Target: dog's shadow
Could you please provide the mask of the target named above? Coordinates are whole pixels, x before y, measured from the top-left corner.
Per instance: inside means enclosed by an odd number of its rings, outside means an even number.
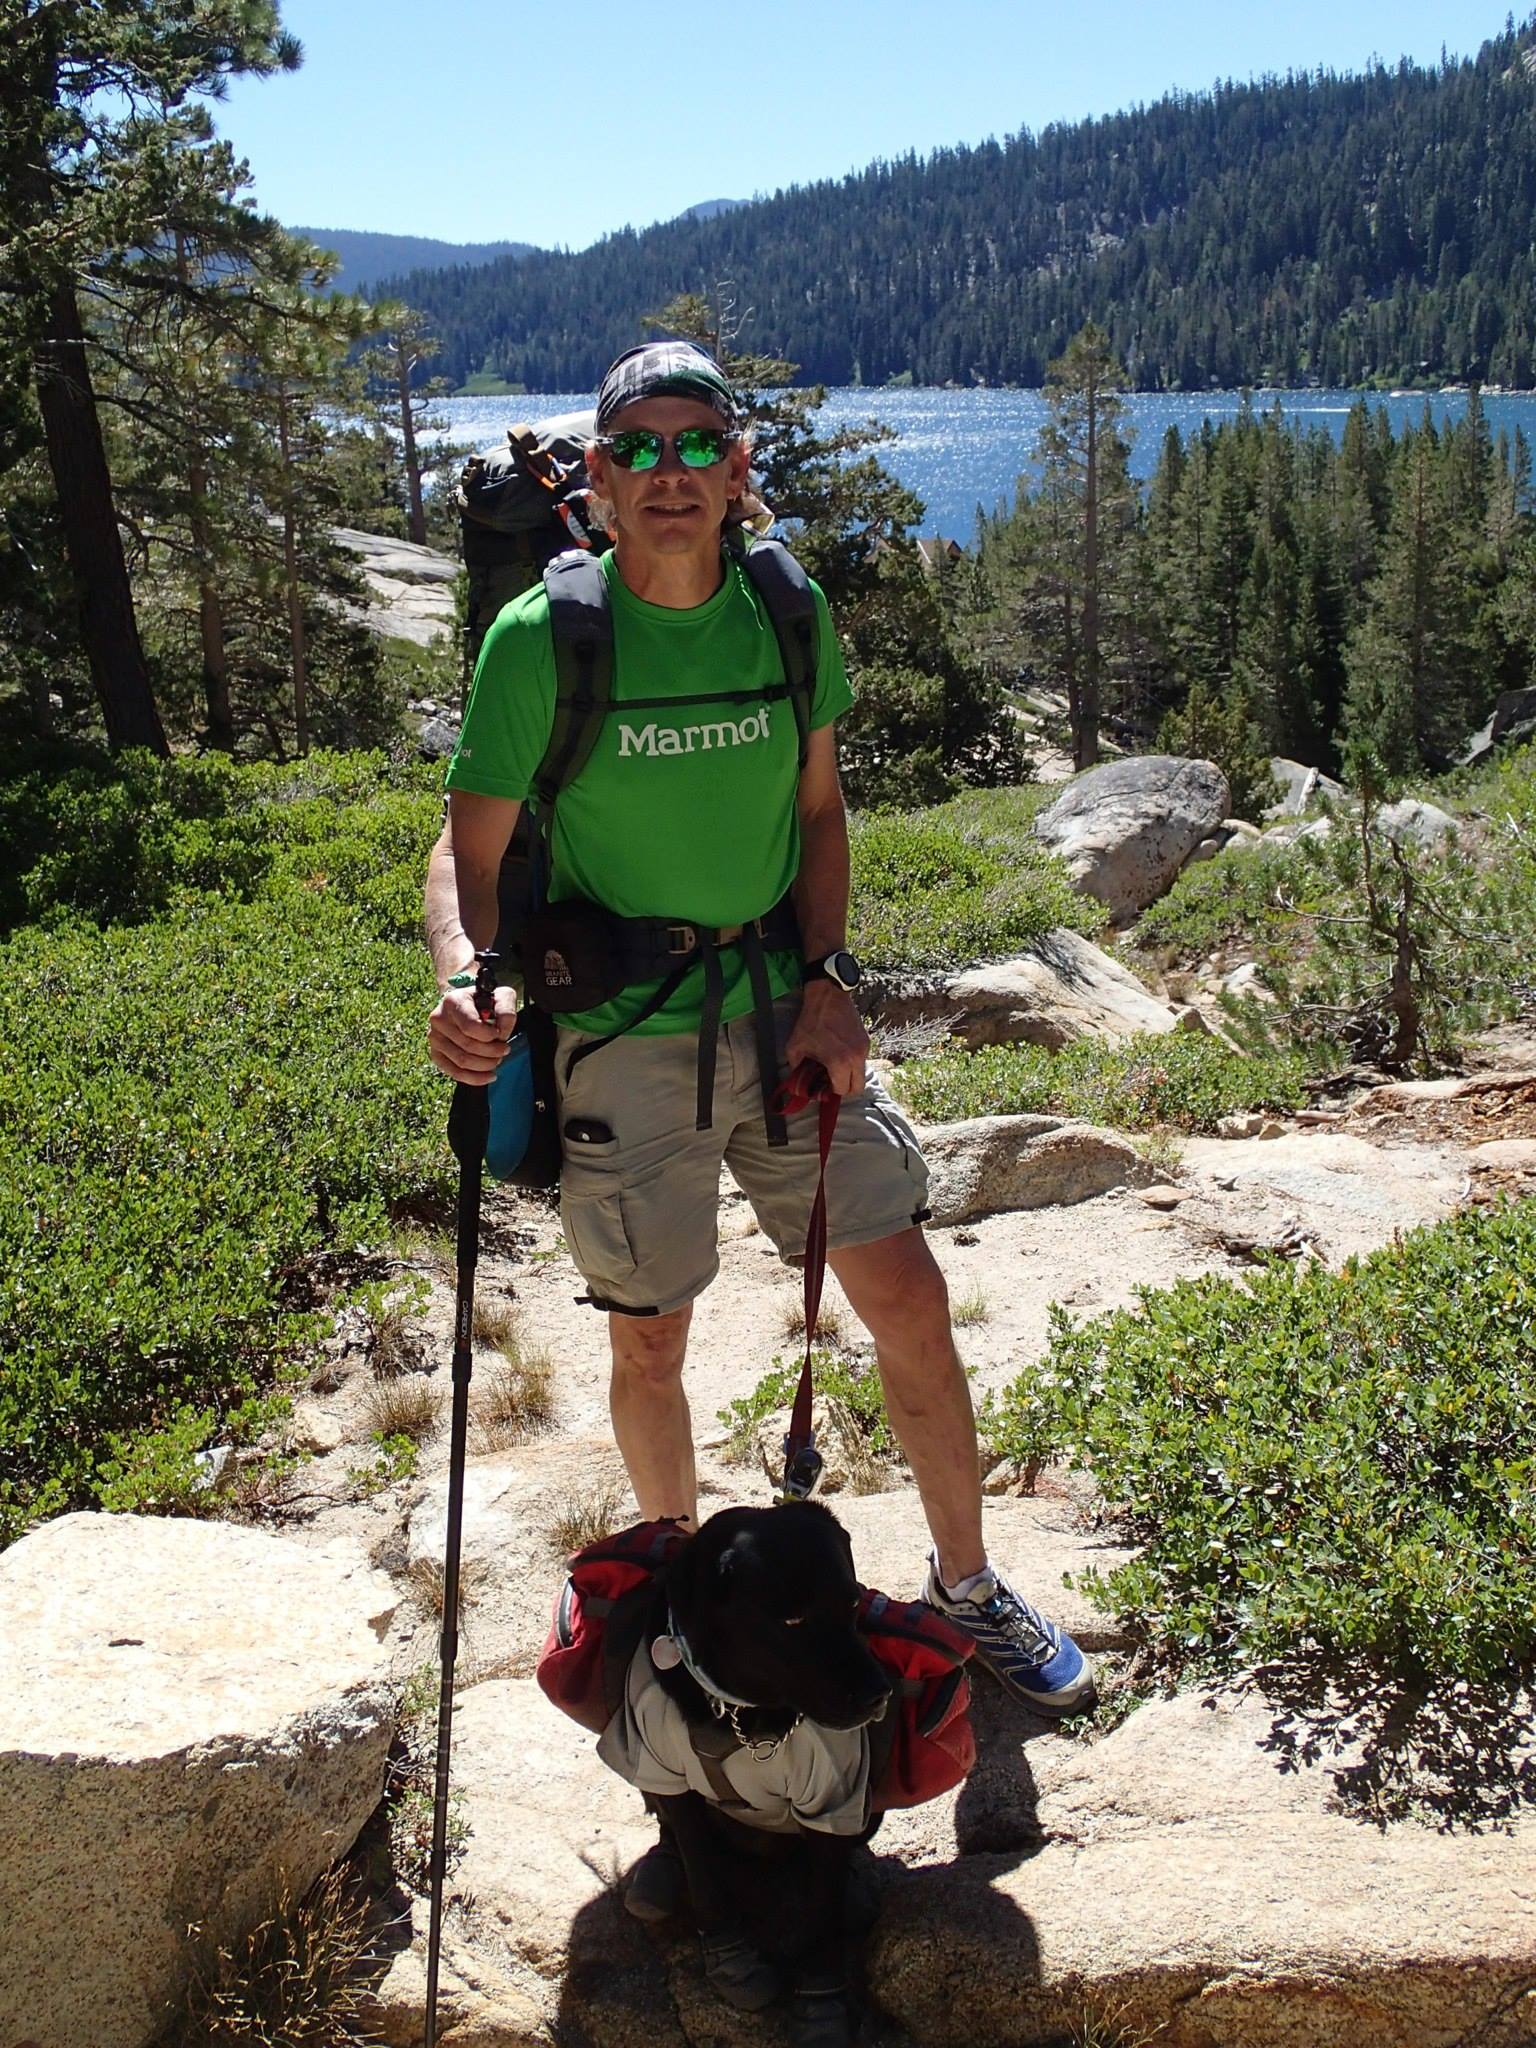
[[[993,1882],[1044,1846],[1027,1746],[1050,1733],[1050,1725],[1013,1702],[984,1677],[973,1688],[972,1714],[979,1759],[953,1805],[954,1858],[913,1864],[901,1852],[909,1826],[901,1816],[889,1822],[858,1855],[861,1881],[873,1886],[880,1913],[872,1933],[855,1944],[856,1961],[874,1944],[888,1943],[880,1957],[880,2005],[899,2007],[903,1931],[914,1929],[913,1968],[921,1968],[934,1931],[958,1910],[954,1882],[958,1867],[966,1879],[962,1912],[971,1933],[985,1919],[988,1945],[1022,1986],[1039,1981],[1038,1943],[1031,1919]],[[631,1873],[627,1869],[578,1912],[572,1923],[553,2037],[561,2048],[785,2048],[789,2035],[782,2004],[758,2015],[741,2014],[723,2003],[704,1981],[696,1933],[686,1913],[662,1928],[645,1928],[624,1911],[621,1895]],[[748,1863],[739,1873],[745,1918],[764,1954],[782,1961],[805,1934],[778,1865]],[[859,2048],[905,2048],[909,2035],[869,1994],[864,1970],[856,1969],[861,2017]]]
[[[988,1677],[979,1674],[972,1682],[971,1719],[977,1742],[977,1762],[959,1792],[954,1812],[955,1849],[960,1857],[976,1855],[1009,1859],[998,1867],[1011,1868],[1039,1851],[1047,1838],[1038,1817],[1038,1794],[1026,1747],[1033,1740],[1049,1738],[1052,1725],[1012,1699]]]

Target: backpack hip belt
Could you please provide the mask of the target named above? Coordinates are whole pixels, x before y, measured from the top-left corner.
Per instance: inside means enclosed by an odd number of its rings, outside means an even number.
[[[697,965],[702,968],[705,988],[699,1027],[696,1129],[711,1128],[717,1047],[726,986],[719,951],[728,944],[740,947],[748,975],[763,1094],[765,1131],[770,1145],[788,1144],[786,1120],[775,1099],[779,1080],[772,991],[765,954],[770,950],[799,950],[800,932],[792,899],[788,893],[766,913],[744,925],[708,926],[685,920],[619,917],[579,898],[549,906],[526,921],[522,949],[526,999],[554,1013],[594,1007],[634,987],[656,982],[651,994],[622,1026],[575,1049],[566,1061],[565,1081],[580,1061],[601,1050],[658,1013]]]

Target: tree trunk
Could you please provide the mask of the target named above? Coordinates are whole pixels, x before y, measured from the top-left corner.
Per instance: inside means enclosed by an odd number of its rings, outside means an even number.
[[[220,751],[233,752],[234,728],[221,596],[212,576],[212,548],[207,509],[207,472],[196,455],[189,462],[189,525],[198,563],[199,626],[209,746]]]
[[[424,546],[427,538],[420,468],[410,390],[411,364],[403,347],[399,355],[398,375],[404,463],[409,493],[409,538],[416,543]]]
[[[208,508],[208,475],[199,417],[194,409],[190,444],[187,452],[190,531],[198,566],[199,629],[209,745],[216,750],[232,753],[235,741],[221,595],[214,579],[214,554]],[[177,274],[184,288],[189,286],[190,278],[184,238],[179,231],[176,236]]]
[[[283,514],[283,547],[292,665],[296,752],[303,757],[308,750],[306,643],[297,555],[296,530],[290,489],[285,495]],[[288,397],[286,389],[280,389],[278,396],[279,443],[285,477],[290,474],[290,449],[288,425]]]
[[[1074,765],[1079,771],[1095,765],[1099,759],[1100,683],[1100,656],[1099,641],[1098,418],[1095,392],[1091,385],[1085,394],[1087,428],[1084,505],[1084,585],[1081,611],[1082,677],[1079,697],[1080,713],[1074,737]]]
[[[68,555],[77,591],[81,638],[112,750],[141,745],[164,757],[170,751],[153,693],[139,635],[86,352],[85,337],[72,284],[64,279],[49,289],[46,327],[35,354],[37,394]]]

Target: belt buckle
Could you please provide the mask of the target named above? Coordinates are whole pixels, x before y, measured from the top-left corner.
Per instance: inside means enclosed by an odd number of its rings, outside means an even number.
[[[674,924],[667,927],[667,947],[669,954],[676,956],[685,956],[696,949],[698,942],[696,927],[691,924]]]

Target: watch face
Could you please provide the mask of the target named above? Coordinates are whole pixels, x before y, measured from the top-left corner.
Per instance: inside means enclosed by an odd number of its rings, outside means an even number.
[[[825,962],[826,970],[830,978],[845,990],[851,991],[860,984],[861,972],[858,961],[852,953],[846,950],[840,950],[830,955]]]

